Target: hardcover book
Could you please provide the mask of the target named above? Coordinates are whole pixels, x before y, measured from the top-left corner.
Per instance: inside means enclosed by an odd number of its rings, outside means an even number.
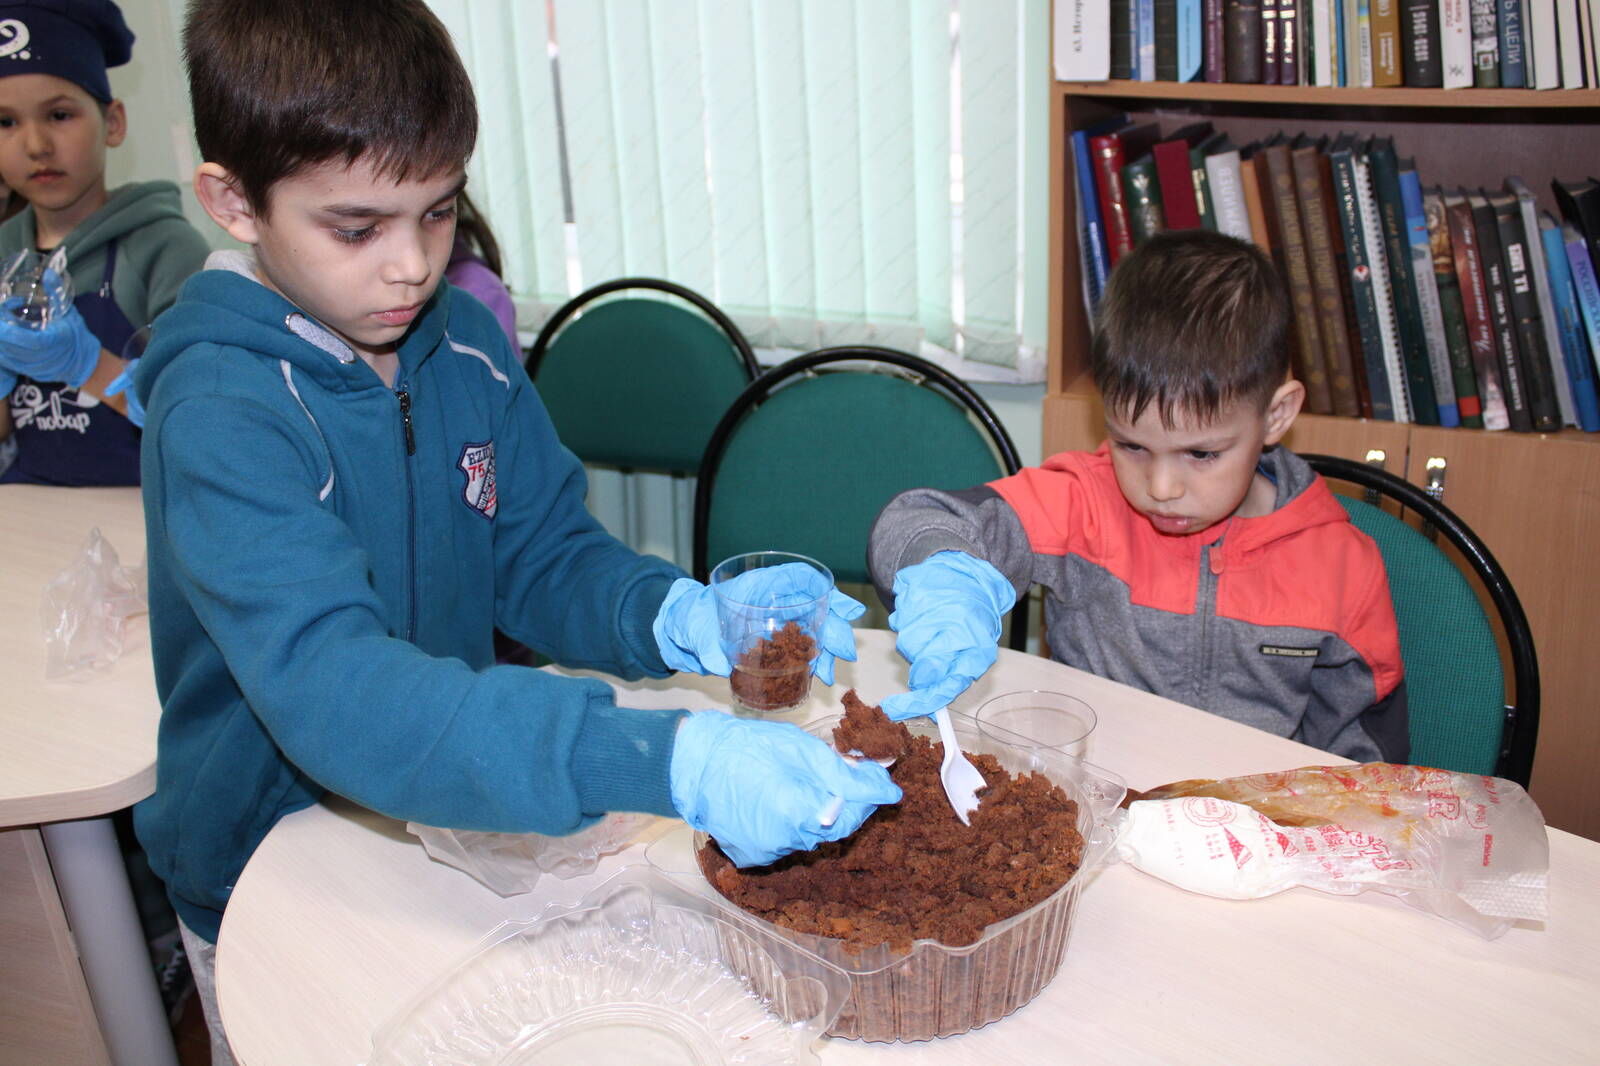
[[[1055,0],[1053,56],[1056,79],[1067,81],[1104,81],[1110,74],[1109,8],[1106,0]]]
[[[1497,26],[1499,42],[1500,83],[1503,88],[1522,88],[1526,86],[1526,74],[1523,33],[1522,0],[1497,0]]]
[[[1472,47],[1474,86],[1480,88],[1499,88],[1499,46],[1497,22],[1498,0],[1470,0],[1469,11]]]
[[[1327,201],[1330,193],[1322,181],[1321,143],[1298,138],[1290,153],[1295,189],[1306,247],[1317,324],[1334,415],[1358,417],[1360,410],[1350,338],[1345,330],[1346,314],[1335,260],[1334,241],[1328,225]]]
[[[1399,177],[1399,165],[1392,138],[1373,138],[1368,142],[1367,154],[1386,251],[1402,356],[1413,417],[1419,424],[1440,425],[1440,417],[1433,386],[1426,336],[1411,259],[1411,247]]]
[[[1279,30],[1280,0],[1261,0],[1262,38],[1262,83],[1267,84],[1281,84]]]
[[[1590,258],[1600,264],[1600,182],[1591,177],[1583,180],[1571,181],[1552,180],[1551,186],[1562,218],[1573,225],[1588,243]]]
[[[1532,432],[1533,423],[1517,348],[1517,342],[1494,208],[1481,192],[1467,197],[1471,208],[1495,339],[1502,387],[1510,428],[1518,432]]]
[[[1520,177],[1510,176],[1504,182],[1505,192],[1514,197],[1519,215],[1521,231],[1525,236],[1529,274],[1541,326],[1562,424],[1577,425],[1577,413],[1569,381],[1564,369],[1559,333],[1560,325],[1554,307],[1535,197],[1528,185]]]
[[[1361,209],[1367,258],[1372,267],[1373,290],[1379,313],[1379,322],[1384,348],[1384,366],[1396,422],[1413,422],[1414,417],[1393,292],[1392,273],[1388,265],[1387,243],[1372,181],[1370,162],[1365,150],[1360,150],[1353,157],[1358,199]]]
[[[1178,8],[1181,0],[1154,0],[1154,12],[1155,80],[1178,82]]]
[[[1205,158],[1208,187],[1215,214],[1216,227],[1219,231],[1243,240],[1252,240],[1253,236],[1242,181],[1240,152],[1224,134],[1218,134],[1219,139]]]
[[[1443,88],[1448,89],[1464,88],[1473,86],[1472,38],[1468,5],[1468,0],[1438,0],[1438,13],[1440,33],[1440,54],[1443,71]]]
[[[1264,209],[1281,254],[1281,264],[1291,301],[1294,341],[1292,352],[1296,377],[1306,385],[1308,411],[1321,414],[1333,414],[1333,402],[1317,314],[1315,297],[1295,186],[1290,147],[1280,135],[1261,149],[1261,161],[1267,169],[1269,195],[1264,196]]]
[[[1440,45],[1439,10],[1436,0],[1399,0],[1402,49],[1402,77],[1404,86],[1422,88],[1438,88],[1442,86],[1443,69],[1440,60]]]
[[[1554,384],[1553,367],[1547,346],[1532,279],[1532,264],[1528,237],[1524,230],[1516,198],[1509,194],[1489,194],[1486,199],[1493,210],[1506,268],[1506,286],[1523,383],[1534,431],[1553,432],[1560,429],[1562,420]]]
[[[1373,87],[1398,87],[1402,84],[1399,0],[1371,0],[1371,22]]]
[[[1253,242],[1267,255],[1278,261],[1261,196],[1261,176],[1257,173],[1259,162],[1256,156],[1259,150],[1259,144],[1253,142],[1241,149],[1241,187],[1243,194]]]
[[[1527,80],[1530,87],[1541,90],[1561,88],[1561,74],[1559,52],[1556,35],[1557,17],[1555,0],[1525,0],[1523,7],[1528,71]]]
[[[1264,16],[1260,0],[1224,0],[1225,43],[1225,81],[1232,83],[1254,84],[1263,82],[1263,30]]]
[[[1133,15],[1133,0],[1109,0],[1110,46],[1110,78],[1120,80],[1132,80],[1135,76],[1135,33]]]
[[[1226,52],[1226,21],[1224,11],[1224,0],[1202,0],[1202,19],[1204,80],[1209,83],[1220,83],[1226,80],[1225,62]]]
[[[1473,365],[1471,346],[1445,213],[1442,192],[1436,188],[1423,193],[1423,207],[1432,254],[1432,266],[1442,317],[1460,424],[1469,428],[1482,428],[1483,421]]]
[[[1300,59],[1299,33],[1302,16],[1298,0],[1278,0],[1278,33],[1279,83],[1285,85],[1299,85]]]
[[[1595,381],[1595,362],[1588,347],[1560,225],[1547,211],[1539,219],[1540,235],[1545,257],[1552,302],[1557,318],[1559,343],[1574,402],[1578,426],[1588,432],[1600,431],[1600,400]]]
[[[1356,148],[1353,137],[1346,134],[1336,139],[1328,154],[1336,212],[1347,259],[1347,272],[1356,328],[1352,337],[1359,349],[1372,417],[1392,421],[1395,417],[1385,365],[1385,349],[1373,276],[1374,270],[1369,254],[1355,171]]]
[[[1569,222],[1561,225],[1562,238],[1572,276],[1573,286],[1591,355],[1600,361],[1600,284],[1587,242]]]
[[[1158,124],[1152,122],[1135,125],[1127,125],[1118,130],[1090,136],[1089,143],[1109,255],[1109,262],[1112,267],[1134,247],[1126,198],[1122,183],[1121,172],[1129,155],[1145,152],[1154,144],[1158,134]]]
[[[1472,355],[1474,373],[1482,406],[1484,427],[1490,430],[1509,429],[1509,420],[1501,384],[1498,345],[1486,282],[1483,274],[1472,211],[1464,190],[1446,194],[1443,199],[1446,219],[1450,230],[1451,246]]]
[[[1202,227],[1201,203],[1198,197],[1191,160],[1191,151],[1214,132],[1209,121],[1188,125],[1176,131],[1167,139],[1155,145],[1152,152],[1160,190],[1160,197],[1165,228],[1175,230]]]
[[[1399,177],[1411,259],[1411,266],[1440,424],[1449,428],[1460,424],[1445,327],[1434,276],[1431,245],[1426,223],[1419,178],[1411,160],[1402,160]]]
[[[1109,251],[1100,211],[1097,183],[1090,147],[1091,130],[1075,130],[1071,136],[1074,186],[1078,216],[1078,233],[1080,256],[1082,262],[1086,304],[1092,318],[1097,307],[1110,269]]]
[[[1177,0],[1177,72],[1176,79],[1180,82],[1189,82],[1197,80],[1201,74],[1203,37],[1202,20],[1202,0]]]
[[[1135,46],[1135,67],[1137,80],[1146,81],[1156,80],[1156,0],[1132,0],[1134,8]]]
[[[1135,246],[1165,228],[1162,199],[1153,153],[1149,152],[1124,165],[1121,176],[1127,205],[1130,233]]]
[[[1225,133],[1216,132],[1208,135],[1189,150],[1189,163],[1191,176],[1201,227],[1213,231],[1218,229],[1213,194],[1210,187],[1210,178],[1206,162],[1208,157],[1232,145]]]

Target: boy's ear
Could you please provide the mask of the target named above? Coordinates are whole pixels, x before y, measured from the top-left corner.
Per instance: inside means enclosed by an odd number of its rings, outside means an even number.
[[[1269,402],[1266,413],[1267,430],[1264,442],[1266,446],[1277,445],[1290,429],[1301,410],[1305,397],[1305,388],[1302,383],[1291,378],[1277,388]]]
[[[106,130],[106,146],[113,148],[118,146],[124,141],[127,131],[127,122],[125,106],[120,99],[114,99],[105,107],[104,122]]]
[[[245,244],[258,243],[259,235],[255,210],[239,188],[230,172],[219,164],[207,161],[197,168],[194,179],[194,189],[198,202],[210,217],[235,240]]]

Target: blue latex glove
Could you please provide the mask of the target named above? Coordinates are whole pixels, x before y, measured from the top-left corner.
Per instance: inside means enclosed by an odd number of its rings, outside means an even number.
[[[792,851],[809,850],[826,841],[841,839],[853,833],[878,805],[898,802],[902,794],[883,767],[870,760],[847,762],[822,740],[788,723],[738,718],[715,710],[688,713],[677,730],[670,768],[670,787],[673,804],[686,823],[713,836],[736,866],[765,865]],[[817,818],[835,795],[845,800],[836,820],[825,828]]]
[[[933,713],[953,701],[996,661],[1003,614],[1013,606],[1017,595],[1011,583],[991,564],[962,551],[942,551],[896,573],[893,588],[896,609],[887,621],[899,633],[895,647],[910,664],[910,691],[883,698],[881,708],[890,719],[901,720]]]
[[[672,670],[727,676],[732,668],[722,643],[715,594],[709,586],[683,577],[672,585],[653,623],[653,632],[666,665]],[[750,602],[783,601],[784,595],[792,595],[797,601],[815,599],[827,588],[823,574],[802,563],[787,563],[741,573],[723,586],[732,597]],[[833,684],[835,659],[856,660],[854,636],[849,622],[865,612],[865,605],[833,587],[829,593],[828,612],[819,642],[820,650],[811,672],[826,684]]]
[[[0,314],[0,367],[16,375],[25,375],[39,382],[64,383],[75,388],[83,386],[98,365],[102,345],[88,327],[80,312],[73,306],[43,329],[32,329],[18,321],[10,311],[11,300]]]
[[[143,428],[145,421],[145,410],[139,400],[134,385],[133,379],[138,363],[136,359],[127,363],[122,372],[107,385],[104,393],[109,396],[125,392],[127,405],[126,418],[136,426]]]

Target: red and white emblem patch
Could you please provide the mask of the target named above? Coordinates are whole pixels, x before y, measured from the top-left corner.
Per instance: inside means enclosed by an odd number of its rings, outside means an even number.
[[[497,493],[495,467],[495,446],[493,441],[474,444],[470,443],[464,446],[457,464],[466,476],[466,483],[463,490],[463,498],[467,505],[487,519],[493,520],[497,511]]]

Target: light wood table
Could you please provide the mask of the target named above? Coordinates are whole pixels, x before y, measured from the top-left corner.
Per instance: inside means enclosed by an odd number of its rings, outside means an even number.
[[[130,620],[123,655],[106,670],[79,677],[48,681],[40,609],[45,585],[80,554],[91,528],[98,528],[127,567],[141,564],[146,541],[139,489],[74,489],[0,485],[0,660],[7,695],[0,702],[0,930],[0,1063],[175,1063],[172,1041],[109,814],[131,805],[154,791],[158,708],[145,617]]]
[[[1301,888],[1259,901],[1231,902],[1190,894],[1120,864],[1109,867],[1085,887],[1062,968],[1040,996],[1011,1016],[965,1035],[918,1044],[875,1044],[828,1039],[819,1046],[822,1063],[1194,1063],[1553,1063],[1592,1061],[1600,1028],[1600,844],[1552,830],[1549,928],[1517,928],[1492,942],[1378,895],[1342,899]],[[574,902],[622,865],[644,861],[639,847],[605,858],[594,875],[566,881],[545,875],[527,895],[503,899],[460,871],[432,862],[401,824],[335,799],[287,817],[269,834],[242,874],[223,921],[218,958],[219,1003],[226,1033],[242,1063],[348,1066],[371,1055],[370,1034],[502,920],[537,916],[549,902]],[[971,709],[1001,692],[1042,688],[1078,694],[1100,713],[1087,758],[1141,788],[1192,776],[1221,777],[1337,761],[1312,749],[1041,659],[1002,649],[999,663],[954,708]],[[809,704],[793,717],[806,720],[838,711],[837,698],[852,684],[874,703],[904,684],[905,670],[886,631],[858,631],[859,664],[840,663],[835,688],[815,687]],[[724,703],[726,681],[679,676],[659,682],[614,683],[624,706],[701,708]]]

